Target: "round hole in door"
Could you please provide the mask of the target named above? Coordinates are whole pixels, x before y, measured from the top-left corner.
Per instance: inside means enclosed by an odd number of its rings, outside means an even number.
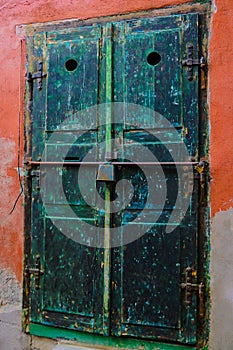
[[[68,72],[69,70],[70,72],[75,70],[76,69],[78,64],[76,60],[74,59],[70,59],[66,61],[65,66]]]
[[[150,52],[147,57],[147,61],[149,65],[154,66],[158,65],[159,64],[161,60],[161,56],[158,52],[154,51],[152,52]]]

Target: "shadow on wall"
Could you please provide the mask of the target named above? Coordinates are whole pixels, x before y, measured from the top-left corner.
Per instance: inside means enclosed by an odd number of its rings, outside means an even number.
[[[216,214],[213,220],[212,225],[211,250],[211,309],[210,332],[210,339],[209,350],[233,350],[233,270],[233,208],[226,211],[222,211]]]

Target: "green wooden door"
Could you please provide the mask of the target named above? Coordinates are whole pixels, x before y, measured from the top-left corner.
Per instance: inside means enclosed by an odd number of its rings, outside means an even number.
[[[114,29],[114,74],[113,83],[115,100],[136,103],[156,111],[159,115],[150,114],[146,109],[144,113],[125,113],[124,122],[116,131],[117,136],[122,135],[123,145],[123,158],[145,163],[154,159],[143,151],[140,157],[138,144],[153,153],[155,161],[160,162],[165,179],[161,175],[157,166],[150,170],[150,165],[144,165],[144,173],[148,174],[145,180],[139,167],[127,165],[122,168],[122,176],[131,180],[136,190],[132,199],[121,217],[122,222],[130,227],[129,231],[135,231],[135,219],[143,209],[143,216],[137,230],[147,231],[147,233],[130,244],[113,250],[112,264],[113,291],[112,328],[114,334],[190,342],[195,342],[195,333],[196,303],[196,299],[187,307],[182,304],[181,279],[186,267],[191,266],[196,272],[197,266],[197,253],[196,249],[197,227],[197,187],[195,187],[185,219],[181,220],[181,213],[184,207],[185,193],[181,194],[177,178],[185,176],[185,167],[169,163],[181,160],[181,143],[185,143],[191,157],[197,157],[198,151],[198,78],[191,82],[187,78],[187,71],[182,67],[181,62],[186,50],[187,43],[192,43],[198,53],[198,27],[196,14],[182,18],[176,17],[129,21],[123,24],[119,23]],[[150,177],[156,188],[148,190]],[[162,198],[164,189],[167,188],[166,199]],[[177,196],[182,197],[180,202],[176,203]],[[122,194],[127,197],[127,191]],[[187,25],[184,31],[185,21]],[[184,137],[184,129],[187,133]]]
[[[39,71],[28,78],[28,117],[26,125],[26,156],[29,160],[26,230],[27,252],[26,289],[30,291],[30,323],[47,325],[110,336],[123,336],[174,341],[191,344],[196,342],[197,293],[193,293],[188,303],[181,287],[185,282],[185,273],[189,267],[196,283],[197,265],[198,190],[195,182],[193,194],[187,199],[178,185],[181,176],[185,184],[190,176],[190,166],[182,164],[172,164],[177,160],[183,161],[181,148],[185,145],[192,160],[198,161],[198,67],[193,67],[193,81],[188,80],[188,69],[182,66],[182,61],[186,56],[187,45],[192,43],[194,55],[198,57],[198,14],[189,14],[84,26],[38,32],[28,40],[28,71],[36,72],[39,60],[43,62],[43,77],[38,79]],[[104,161],[115,174],[107,174],[107,180],[100,177],[100,169]],[[111,211],[112,205],[117,203],[117,199],[126,204],[124,209]],[[154,181],[154,190],[149,191],[149,184]],[[118,188],[117,183],[123,179],[127,180]],[[129,181],[134,189],[129,195]],[[188,205],[189,209],[182,214],[183,207]]]
[[[31,232],[32,236],[30,265],[35,267],[36,255],[40,256],[41,267],[44,271],[41,281],[41,288],[36,290],[35,275],[30,290],[31,322],[53,325],[91,332],[102,332],[103,324],[103,301],[101,293],[103,282],[103,270],[101,266],[103,251],[77,243],[72,240],[72,234],[82,234],[82,227],[78,224],[83,221],[90,223],[90,227],[95,228],[95,198],[93,198],[92,207],[87,205],[84,199],[80,196],[78,184],[78,167],[68,166],[61,167],[58,161],[64,160],[61,156],[65,150],[65,160],[71,162],[81,160],[91,148],[96,145],[99,137],[97,118],[91,126],[88,119],[78,123],[61,124],[71,115],[69,121],[71,121],[73,112],[98,103],[98,69],[100,29],[98,26],[77,29],[69,33],[52,32],[48,34],[45,40],[45,33],[35,36],[33,44],[34,57],[43,58],[43,69],[47,71],[47,75],[42,84],[42,90],[37,90],[37,84],[35,80],[33,88],[32,121],[32,142],[30,146],[33,160],[41,160],[44,151],[44,160],[58,163],[43,170],[49,173],[43,186],[43,171],[41,166],[39,177],[33,175],[33,171],[40,168],[35,165],[32,172],[31,225]],[[84,175],[87,183],[95,168],[89,166]],[[61,225],[66,226],[71,234],[71,239],[60,232]],[[73,142],[79,129],[83,131],[82,138],[78,144]],[[60,190],[59,182],[62,178],[64,185],[65,200]],[[67,200],[76,219],[71,217],[66,205]],[[54,143],[51,137],[52,133],[59,141]],[[74,57],[79,63],[76,70]],[[44,202],[40,196],[44,189]],[[78,217],[83,219],[78,223]],[[89,191],[94,189],[91,185]]]

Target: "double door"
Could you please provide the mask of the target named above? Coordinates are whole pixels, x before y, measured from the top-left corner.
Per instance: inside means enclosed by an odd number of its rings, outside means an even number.
[[[198,39],[198,14],[189,14],[78,26],[37,32],[28,41],[28,70],[32,72],[28,77],[28,104],[30,112],[26,121],[26,156],[29,160],[28,179],[27,213],[25,222],[27,243],[30,247],[26,260],[28,275],[25,286],[30,292],[30,324],[39,324],[116,337],[123,336],[193,344],[196,340],[196,326],[198,293],[193,291],[187,296],[187,278],[191,271],[192,284],[197,284],[198,186],[194,168],[199,159],[198,132],[198,66],[187,67],[183,62],[191,52],[195,56],[199,56]]]

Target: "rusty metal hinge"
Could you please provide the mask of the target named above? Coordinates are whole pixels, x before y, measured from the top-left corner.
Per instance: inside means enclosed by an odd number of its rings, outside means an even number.
[[[195,168],[199,174],[203,174],[207,169],[209,164],[208,161],[204,160],[206,159],[201,159],[199,163],[195,166]]]
[[[199,163],[195,166],[195,170],[196,170],[200,178],[200,185],[202,189],[204,189],[207,179],[208,170],[209,166],[209,164],[206,160],[202,159],[201,159]]]
[[[41,176],[44,176],[45,174],[43,171],[41,175],[41,170],[39,169],[32,170],[31,164],[28,162],[24,162],[25,166],[25,173],[24,173],[27,178],[36,178],[36,190],[40,191],[40,186]]]
[[[185,282],[180,285],[185,294],[184,302],[186,306],[187,307],[191,305],[192,303],[192,298],[193,292],[194,292],[198,293],[199,303],[199,315],[200,317],[204,317],[205,305],[204,301],[205,293],[205,287],[204,283],[193,283],[193,281],[196,277],[197,274],[195,270],[194,271],[191,267],[187,267],[185,270]]]
[[[33,81],[36,80],[37,80],[37,89],[40,90],[42,89],[42,81],[47,75],[47,74],[43,72],[43,63],[44,62],[40,61],[38,63],[38,71],[35,73],[28,72],[26,75],[26,79],[29,85],[29,99],[31,102],[33,95]]]
[[[40,282],[42,275],[43,277],[44,272],[41,268],[40,257],[40,255],[36,255],[36,257],[35,268],[32,268],[27,265],[26,265],[24,274],[27,279],[30,279],[30,275],[34,275],[35,281],[35,288],[37,291],[40,287]]]
[[[193,45],[189,43],[188,45],[187,43],[186,54],[187,52],[187,57],[186,59],[182,61],[182,66],[186,66],[187,68],[187,77],[189,81],[192,81],[194,77],[193,74],[193,67],[195,66],[199,66],[202,68],[206,66],[205,60],[203,56],[199,59],[195,59],[193,58],[194,50]]]
[[[22,311],[22,327],[24,332],[29,333],[30,315],[29,317],[29,307],[25,308],[23,308]]]
[[[40,188],[40,181],[41,171],[39,170],[31,170],[29,174],[31,177],[35,177],[36,179],[36,190],[38,190],[39,192]]]

